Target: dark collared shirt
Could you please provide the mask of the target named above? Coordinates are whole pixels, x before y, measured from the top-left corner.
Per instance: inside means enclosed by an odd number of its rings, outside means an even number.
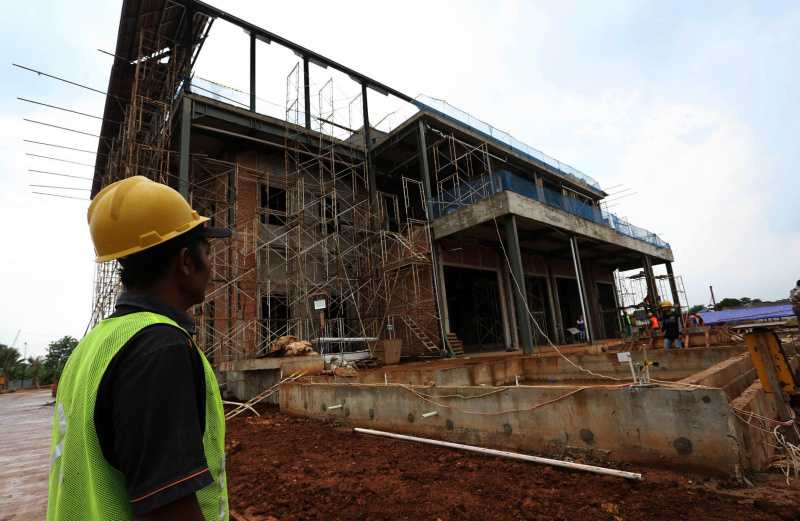
[[[132,337],[115,355],[104,374],[99,387],[95,409],[95,426],[104,457],[125,476],[127,489],[134,515],[143,515],[193,493],[213,482],[206,464],[202,440],[205,426],[205,386],[204,373],[199,353],[185,333],[172,325],[156,324],[145,328]],[[144,311],[156,312],[173,320],[190,334],[194,333],[195,325],[187,313],[172,308],[152,297],[124,293],[119,297],[113,317]]]

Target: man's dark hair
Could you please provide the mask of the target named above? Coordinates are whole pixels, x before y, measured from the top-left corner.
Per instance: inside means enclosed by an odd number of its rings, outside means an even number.
[[[183,248],[187,248],[193,261],[199,265],[203,262],[199,246],[207,241],[202,225],[161,244],[119,260],[121,266],[120,277],[125,289],[148,289],[161,280],[166,274],[171,259]]]
[[[800,286],[800,280],[798,280],[796,285],[799,286]]]

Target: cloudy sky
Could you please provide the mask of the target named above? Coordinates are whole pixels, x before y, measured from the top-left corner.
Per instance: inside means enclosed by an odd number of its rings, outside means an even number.
[[[717,297],[784,298],[800,274],[798,221],[800,106],[800,74],[796,57],[800,42],[800,4],[793,2],[577,2],[491,1],[453,4],[445,1],[405,2],[248,2],[224,1],[227,10],[414,96],[421,93],[444,99],[596,178],[604,187],[621,186],[636,194],[622,199],[611,209],[670,241],[691,303],[708,303],[708,285],[713,283]],[[92,304],[93,252],[86,227],[87,191],[31,188],[32,184],[88,189],[92,167],[28,156],[35,153],[85,164],[94,163],[93,154],[28,143],[25,139],[95,150],[97,139],[23,121],[24,117],[97,134],[100,121],[20,101],[17,96],[61,106],[92,115],[102,115],[104,96],[39,76],[11,65],[18,63],[105,90],[112,59],[96,50],[114,50],[120,2],[83,2],[80,10],[66,3],[29,0],[0,22],[0,47],[4,58],[0,75],[0,217],[6,234],[0,258],[0,342],[9,343],[19,329],[30,354],[43,354],[47,342],[67,334],[82,336]],[[246,91],[246,34],[218,24],[196,74]],[[296,60],[260,43],[260,109],[279,108],[284,103],[286,74]],[[352,94],[337,78],[336,103]],[[34,195],[32,191],[59,192],[79,200]],[[325,71],[314,71],[314,86],[324,84]],[[77,178],[31,173],[30,169],[71,175]]]

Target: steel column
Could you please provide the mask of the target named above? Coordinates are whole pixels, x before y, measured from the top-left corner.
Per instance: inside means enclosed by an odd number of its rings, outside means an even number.
[[[303,71],[304,93],[305,126],[307,129],[311,129],[311,116],[310,93],[310,84],[309,61],[308,56],[303,56]]]
[[[369,186],[370,199],[372,207],[373,223],[374,228],[377,229],[379,220],[377,209],[379,208],[377,195],[376,178],[372,162],[372,144],[370,134],[370,128],[368,106],[368,101],[367,84],[362,82],[362,101],[363,127],[366,163]]]
[[[653,272],[651,258],[647,255],[642,255],[643,263],[643,267],[648,291],[651,301],[650,303],[652,308],[658,308],[660,299]]]
[[[250,33],[250,110],[256,112],[256,36],[254,33]]]
[[[455,355],[447,342],[447,334],[449,330],[449,324],[443,268],[441,264],[440,248],[435,239],[431,236],[431,255],[433,280],[439,317],[441,340],[441,345],[446,348],[450,355]],[[430,224],[433,217],[429,207],[432,196],[430,180],[430,172],[427,154],[427,148],[424,123],[419,120],[418,135],[418,152],[420,160],[420,169],[426,200],[425,210],[427,219]],[[366,100],[366,87],[364,86],[362,93],[364,100],[365,125],[364,123],[365,136],[369,136],[368,129],[368,120]],[[370,186],[371,194],[374,187],[374,174],[370,175]],[[432,233],[429,229],[426,233]],[[372,167],[369,172],[372,174]]]
[[[419,119],[418,124],[418,152],[421,166],[423,183],[426,199],[426,205],[425,209],[427,218],[430,222],[434,219],[433,210],[433,198],[428,159],[427,152],[427,148],[425,132],[425,125],[423,121]]]
[[[526,283],[515,217],[513,214],[503,219],[506,248],[511,265],[512,288],[515,296],[515,308],[520,335],[519,340],[525,354],[533,354],[533,338],[530,319],[528,313]]]
[[[589,315],[590,310],[582,268],[580,260],[580,256],[577,237],[570,237],[570,245],[578,286],[580,302],[584,321],[584,325],[586,332],[587,342],[591,343],[593,339],[593,334],[591,324],[591,318]]]
[[[190,153],[191,124],[192,112],[192,100],[186,96],[182,96],[181,105],[180,140],[178,190],[188,201],[189,197]]]
[[[671,262],[665,262],[668,277],[674,305],[676,309],[680,309],[681,305],[680,298],[675,279]]]

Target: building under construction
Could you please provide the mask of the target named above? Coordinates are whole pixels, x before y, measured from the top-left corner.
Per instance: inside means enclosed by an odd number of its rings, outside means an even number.
[[[443,101],[423,96],[414,98],[320,54],[205,3],[189,0],[124,0],[108,89],[106,99],[95,166],[92,194],[120,179],[139,174],[177,188],[213,226],[232,229],[232,237],[211,244],[211,284],[203,304],[195,307],[198,344],[217,368],[227,394],[248,402],[227,411],[230,418],[269,398],[290,414],[345,421],[355,425],[509,450],[674,467],[730,477],[775,466],[800,476],[800,450],[791,437],[800,387],[794,378],[800,359],[784,324],[744,324],[715,328],[686,325],[680,336],[688,349],[654,349],[656,336],[630,334],[642,314],[669,299],[679,310],[688,303],[680,277],[673,274],[671,247],[659,237],[608,212],[607,194],[594,179]],[[116,263],[97,265],[93,323],[111,313],[120,287]],[[278,356],[275,348],[290,337],[314,347],[312,356]],[[223,61],[214,68],[205,59],[217,49]]]
[[[461,352],[521,349],[529,353],[548,338],[557,343],[577,342],[573,328],[583,315],[588,341],[620,336],[620,299],[614,273],[643,267],[646,294],[659,294],[652,265],[666,264],[674,302],[680,297],[670,270],[671,248],[656,236],[601,209],[604,193],[597,181],[437,99],[411,97],[302,46],[198,1],[124,1],[111,74],[92,191],[126,176],[143,175],[177,188],[214,225],[233,229],[233,239],[212,245],[212,286],[198,314],[200,343],[215,362],[260,357],[277,337],[289,335],[313,341],[322,352],[369,351],[380,338],[401,338],[404,356],[457,354]],[[249,92],[195,76],[193,68],[219,23],[233,24],[249,34]],[[95,321],[108,313],[118,288],[114,264],[99,266],[96,281]],[[258,110],[258,84],[269,77],[285,86],[285,104],[277,115]],[[404,107],[408,116],[388,131],[370,123],[381,116],[369,107],[374,99],[389,97]],[[263,46],[279,46],[293,53],[296,63],[289,70],[257,69],[257,54]],[[342,79],[358,89],[343,106],[333,83]]]

